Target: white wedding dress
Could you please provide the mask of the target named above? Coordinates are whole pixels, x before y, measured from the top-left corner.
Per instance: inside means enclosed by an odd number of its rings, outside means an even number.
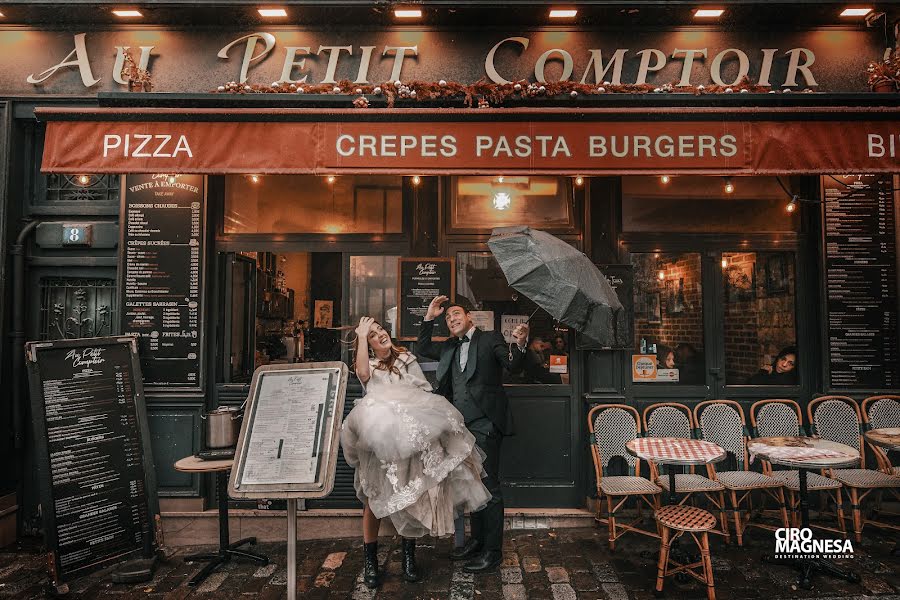
[[[370,360],[371,377],[366,386],[366,395],[358,401],[342,425],[341,444],[347,463],[355,468],[354,484],[360,501],[367,502],[376,518],[389,517],[397,531],[403,537],[416,538],[428,535],[439,537],[454,534],[454,516],[481,509],[492,496],[481,481],[484,454],[475,444],[474,436],[466,429],[461,413],[442,396],[430,393],[431,388],[414,356],[408,352],[400,355],[395,363],[401,375],[376,368],[378,361]]]

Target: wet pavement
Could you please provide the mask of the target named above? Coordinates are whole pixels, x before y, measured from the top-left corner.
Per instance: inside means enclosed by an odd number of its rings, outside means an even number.
[[[528,599],[577,600],[648,600],[654,597],[656,539],[630,534],[621,539],[615,553],[609,553],[604,528],[515,531],[506,532],[503,565],[493,573],[474,575],[463,573],[460,564],[448,561],[451,540],[421,540],[417,553],[420,565],[427,573],[424,581],[409,585],[400,576],[400,538],[381,538],[379,552],[384,574],[381,588],[369,591],[361,582],[363,555],[360,538],[298,542],[298,597],[312,599],[378,599],[523,600]],[[790,567],[763,563],[761,556],[774,550],[773,532],[750,528],[743,549],[714,536],[710,541],[717,595],[720,600],[799,598],[900,598],[900,553],[891,555],[894,539],[890,531],[866,528],[862,545],[854,544],[855,558],[839,562],[861,574],[862,581],[857,585],[822,575],[814,576],[812,591],[797,589],[797,573]],[[177,599],[277,599],[286,597],[286,544],[260,544],[253,548],[271,558],[266,567],[237,559],[221,567],[195,589],[186,583],[204,564],[183,562],[182,556],[210,547],[179,548],[159,565],[152,580],[138,585],[111,584],[108,571],[72,580],[67,598],[128,600],[132,598]],[[38,544],[17,550],[0,551],[0,600],[47,597],[47,576]],[[699,582],[667,579],[664,597],[673,599],[706,598]],[[683,544],[690,551],[692,541]]]

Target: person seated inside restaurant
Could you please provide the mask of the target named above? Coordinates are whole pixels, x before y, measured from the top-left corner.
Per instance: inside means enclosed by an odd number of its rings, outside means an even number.
[[[525,362],[522,375],[523,383],[561,384],[561,378],[559,374],[549,372],[549,366],[550,346],[541,336],[533,336],[526,351]]]
[[[566,338],[562,335],[556,335],[553,340],[552,345],[552,350],[551,354],[561,355],[568,354]]]
[[[705,383],[705,375],[704,371],[705,359],[703,355],[692,344],[683,342],[676,345],[674,350],[675,368],[679,368],[679,382],[682,384],[692,384],[697,385]]]
[[[747,383],[751,385],[795,385],[797,381],[798,355],[795,347],[790,346],[781,350],[773,362],[769,365],[765,365],[755,374],[748,379]]]
[[[658,369],[677,369],[675,359],[675,351],[667,346],[661,345],[658,348],[657,360],[658,362]]]

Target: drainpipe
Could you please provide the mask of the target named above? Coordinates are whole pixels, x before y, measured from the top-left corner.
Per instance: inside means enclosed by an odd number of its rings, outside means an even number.
[[[18,450],[24,448],[24,400],[23,396],[25,325],[25,265],[26,239],[37,226],[41,220],[31,220],[24,226],[10,250],[12,258],[12,280],[13,290],[11,323],[12,357],[11,388],[13,404],[14,447]]]

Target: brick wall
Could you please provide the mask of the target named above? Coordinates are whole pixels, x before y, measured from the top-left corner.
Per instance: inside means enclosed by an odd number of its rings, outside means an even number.
[[[645,255],[641,256],[643,277],[636,284],[636,293],[660,294],[661,324],[652,324],[646,315],[636,315],[635,324],[635,338],[637,345],[642,337],[650,343],[663,344],[673,349],[678,343],[691,343],[698,351],[702,351],[703,341],[701,270],[700,253],[688,253],[679,255],[662,254],[657,258],[653,255]],[[664,279],[659,279],[659,272],[664,274]]]

